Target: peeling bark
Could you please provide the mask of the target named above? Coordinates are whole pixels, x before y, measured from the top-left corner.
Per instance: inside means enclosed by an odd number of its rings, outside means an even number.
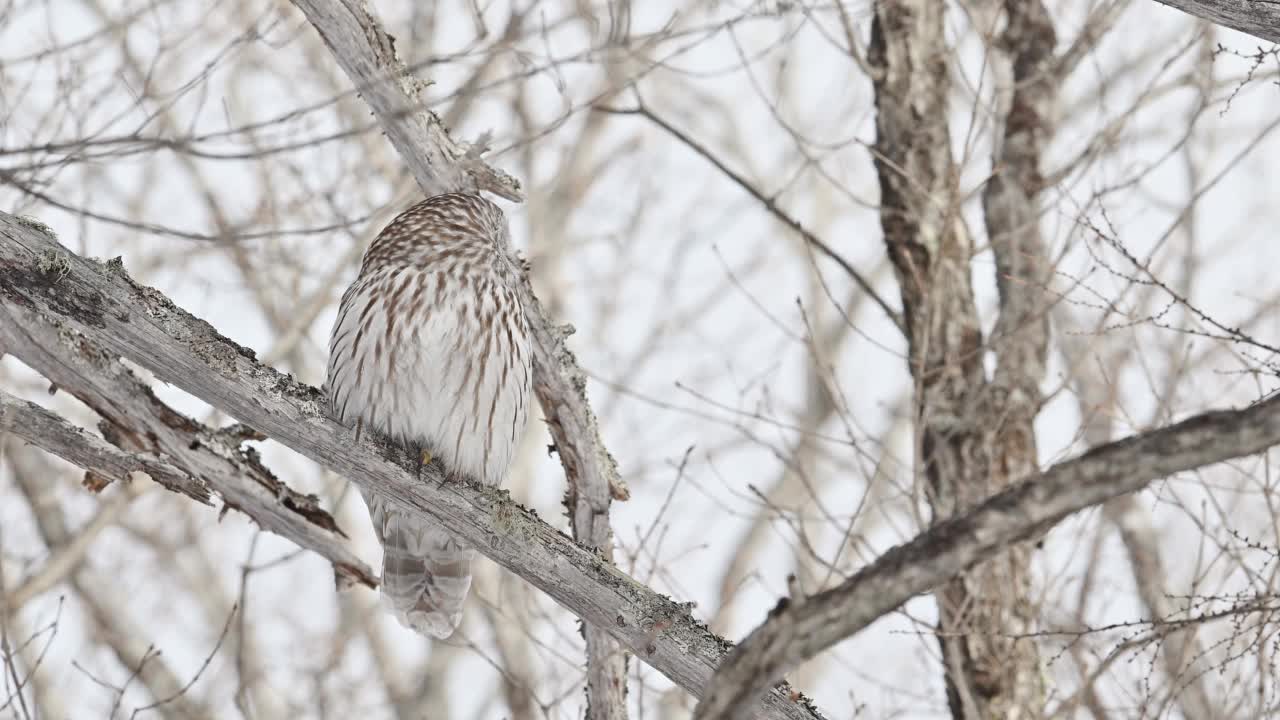
[[[143,471],[162,486],[208,505],[215,492],[226,507],[241,511],[262,527],[322,556],[333,564],[339,586],[357,583],[374,588],[377,577],[352,551],[332,516],[313,497],[294,492],[259,462],[256,451],[241,446],[246,434],[242,429],[216,431],[175,412],[163,402],[123,364],[81,334],[42,318],[31,309],[7,304],[18,284],[27,283],[27,290],[70,291],[62,297],[63,308],[90,318],[100,317],[102,295],[89,291],[79,296],[55,274],[42,281],[39,276],[23,275],[20,268],[3,263],[6,286],[0,290],[0,345],[64,390],[75,396],[104,418],[100,424],[104,441],[37,406],[0,392],[0,428],[86,469],[86,484],[96,493],[107,483],[127,479],[130,472]],[[91,302],[80,307],[68,301],[72,299]]]

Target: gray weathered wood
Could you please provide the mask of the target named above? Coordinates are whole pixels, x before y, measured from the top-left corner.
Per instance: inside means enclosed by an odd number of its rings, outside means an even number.
[[[401,155],[427,195],[464,190],[490,192],[514,202],[524,199],[520,183],[513,177],[484,163],[480,158],[484,143],[468,146],[453,140],[443,122],[423,103],[427,84],[409,71],[396,52],[394,38],[379,26],[362,0],[293,0],[317,30],[361,96],[372,108],[388,139]]]
[[[1160,3],[1224,27],[1240,31],[1269,42],[1280,42],[1280,3],[1270,0],[1155,0]]]
[[[429,465],[418,478],[413,460],[364,436],[358,443],[353,432],[329,418],[323,393],[257,362],[253,352],[221,336],[207,323],[182,310],[156,290],[133,283],[118,262],[100,263],[73,254],[37,225],[0,212],[0,311],[16,318],[20,326],[57,328],[58,345],[46,347],[48,332],[0,343],[9,352],[39,369],[39,356],[65,356],[67,348],[89,344],[126,358],[325,467],[438,522],[502,566],[529,581],[583,620],[608,631],[623,647],[698,697],[730,646],[691,617],[686,607],[650,590],[515,503],[500,489],[441,483],[438,465]],[[794,701],[786,690],[773,690],[763,700],[764,718],[820,718],[806,700]]]
[[[561,340],[551,343],[540,341],[534,343],[535,359],[534,388],[565,471],[568,487],[565,503],[569,511],[574,540],[598,551],[603,560],[613,563],[613,536],[610,525],[610,505],[615,496],[626,500],[626,486],[619,478],[615,462],[600,440],[596,419],[582,396],[586,378]],[[586,688],[588,705],[586,720],[626,720],[626,657],[621,646],[602,628],[588,622],[582,628],[587,654]],[[534,337],[557,337],[561,331],[548,325],[544,313],[532,313]],[[534,297],[531,288],[525,286],[527,297]]]
[[[143,472],[165,487],[204,504],[212,504],[210,489],[200,480],[155,455],[124,451],[74,425],[56,414],[35,404],[0,391],[0,432],[10,433],[51,454],[61,457],[106,480],[126,480],[132,472]]]
[[[456,190],[487,190],[510,200],[521,199],[519,184],[511,177],[484,164],[477,153],[454,142],[437,116],[422,106],[425,84],[408,70],[396,55],[393,40],[359,0],[293,0],[324,40],[338,62],[374,112],[389,138],[427,195]],[[521,301],[530,320],[534,350],[534,388],[566,474],[571,525],[576,540],[600,551],[602,558],[612,563],[612,536],[609,525],[609,509],[613,499],[626,500],[628,492],[602,440],[585,394],[585,377],[564,342],[565,333],[549,319],[527,279],[521,289]],[[617,644],[599,626],[589,623],[584,627],[587,655],[587,688],[591,720],[625,720],[625,658]]]
[[[86,432],[41,407],[0,393],[0,428],[88,470],[87,484],[94,486],[126,479],[131,471],[145,472],[160,485],[209,505],[215,492],[225,505],[242,511],[262,527],[328,559],[333,564],[339,586],[357,582],[374,588],[377,576],[354,554],[332,516],[318,505],[315,498],[295,493],[261,464],[252,450],[241,450],[242,435],[210,429],[172,410],[117,359],[65,329],[57,320],[27,307],[0,304],[0,344],[66,392],[74,395],[102,417],[101,430],[111,443]],[[56,287],[60,270],[55,263],[45,266]],[[19,275],[4,275],[0,285],[21,282]]]

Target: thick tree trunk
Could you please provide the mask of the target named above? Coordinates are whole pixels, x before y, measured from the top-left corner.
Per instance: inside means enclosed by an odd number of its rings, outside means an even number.
[[[962,227],[948,125],[949,53],[944,34],[944,4],[925,0],[898,0],[877,5],[869,51],[878,108],[875,153],[881,191],[881,222],[886,245],[897,275],[908,329],[910,368],[915,385],[917,464],[936,522],[968,510],[985,498],[1035,471],[1037,462],[1033,423],[1038,408],[1048,331],[1043,309],[1045,266],[1037,225],[1038,157],[1043,92],[1020,89],[1013,93],[1001,157],[983,196],[989,232],[996,253],[1002,313],[990,346],[984,345],[970,278],[971,240]],[[936,592],[948,701],[955,719],[1035,717],[1043,704],[1043,687],[1035,643],[1017,637],[1032,627],[1037,612],[1031,601],[1028,548],[1019,544],[947,583]],[[1049,58],[1054,38],[1039,1],[1015,8],[1010,2],[1011,22],[1003,40],[1020,78],[1039,63],[1034,42],[1049,37],[1040,53]],[[992,381],[985,377],[982,361],[987,348],[996,351],[998,366]]]

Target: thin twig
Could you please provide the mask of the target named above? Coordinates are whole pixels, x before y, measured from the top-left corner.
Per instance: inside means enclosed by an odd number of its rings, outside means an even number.
[[[899,330],[905,335],[906,327],[902,316],[889,305],[875,290],[871,284],[852,264],[780,207],[775,198],[770,197],[742,176],[731,169],[706,147],[666,121],[642,104],[635,108],[619,108],[597,107],[597,111],[620,115],[635,115],[649,120],[711,163],[723,174],[753,197],[771,214],[782,223],[796,232],[808,243],[824,255],[838,264],[850,277],[880,308]]]

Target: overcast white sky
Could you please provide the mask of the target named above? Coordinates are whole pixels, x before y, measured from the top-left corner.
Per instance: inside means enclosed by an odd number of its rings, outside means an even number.
[[[496,85],[454,133],[466,138],[493,131],[496,164],[523,176],[531,201],[506,207],[559,317],[578,328],[571,345],[591,379],[588,389],[633,498],[613,507],[620,565],[710,620],[721,603],[719,586],[726,562],[761,505],[754,491],[774,484],[803,422],[808,369],[805,318],[827,331],[840,317],[814,280],[813,262],[842,307],[858,294],[836,266],[807,256],[800,241],[705,160],[639,117],[613,116],[589,146],[577,148],[588,106],[601,90],[600,54],[583,54],[592,39],[581,24],[559,25],[569,3],[545,2],[535,21],[544,26],[506,54],[489,79]],[[658,45],[665,66],[646,71],[638,86],[649,107],[711,148],[855,264],[897,306],[874,205],[878,186],[869,151],[875,120],[870,82],[831,42],[839,28],[829,11],[746,20],[712,32],[745,2],[680,13],[689,3],[655,0],[636,7],[632,31],[650,33],[672,18],[681,34]],[[1188,251],[1185,232],[1165,233],[1188,203],[1188,171],[1179,148],[1197,98],[1188,88],[1169,89],[1196,64],[1192,19],[1147,0],[1135,3],[1061,90],[1060,128],[1044,166],[1056,169],[1145,94],[1150,96],[1109,154],[1046,191],[1043,227],[1083,322],[1126,285],[1090,256],[1076,218],[1093,193],[1108,188],[1106,212],[1127,248],[1173,278]],[[240,241],[240,260],[284,280],[274,300],[288,317],[337,268],[343,278],[285,369],[319,385],[338,293],[357,270],[350,248],[411,200],[402,178],[361,163],[376,132],[359,141],[332,142],[266,160],[197,160],[229,220],[245,233],[264,233],[360,220],[347,230]],[[843,412],[819,429],[820,458],[808,471],[822,501],[804,510],[812,548],[846,573],[914,533],[910,431],[900,421],[909,386],[901,338],[871,302],[854,309],[850,337],[831,362]],[[314,33],[287,3],[162,3],[129,26],[127,46],[162,91],[195,82],[170,113],[189,130],[212,132],[280,117],[330,98],[334,66],[316,49]],[[1274,58],[1223,108],[1251,61],[1224,54],[1213,65],[1215,102],[1198,117],[1189,141],[1201,187],[1231,167],[1201,198],[1194,218],[1195,304],[1227,325],[1243,321],[1279,290],[1277,228]],[[235,593],[246,557],[259,564],[291,553],[289,543],[258,534],[236,513],[173,512],[183,500],[150,493],[96,543],[90,562],[175,667],[195,673],[220,633],[165,574],[203,572],[196,548],[209,555],[227,593]],[[133,132],[158,103],[135,104],[136,83],[121,71],[118,42],[19,63],[15,59],[91,35],[103,24],[85,3],[56,0],[15,11],[0,27],[0,147]],[[143,232],[81,217],[0,186],[0,209],[38,216],[70,247],[99,257],[123,256],[127,268],[236,341],[267,355],[278,337],[231,253],[211,242]],[[919,598],[834,650],[804,685],[830,717],[940,718],[946,711],[928,598]],[[1172,587],[1224,594],[1241,584],[1231,566],[1203,563],[1202,522],[1222,542],[1228,515],[1239,532],[1270,536],[1269,483],[1252,463],[1230,471],[1160,483],[1140,498],[1166,546]],[[331,574],[320,559],[303,554],[251,578],[247,611],[271,690],[282,704],[309,708],[311,659],[331,642],[336,606]],[[50,175],[44,194],[110,216],[204,234],[216,229],[200,190],[174,154],[156,152],[74,166]],[[953,101],[954,138],[966,190],[975,191],[989,169],[991,126],[971,100],[992,83],[965,14],[947,16],[961,61]],[[1193,357],[1213,342],[1144,326],[1105,333],[1105,342],[1135,345],[1139,360],[1111,377],[1123,390],[1119,433],[1147,428],[1163,392],[1165,343],[1183,344]],[[75,717],[105,717],[113,699],[71,663],[125,679],[84,630],[80,606],[68,601],[46,660]],[[1035,563],[1048,619],[1072,621],[1098,513],[1088,512],[1056,529]],[[1212,407],[1249,402],[1275,382],[1239,371],[1262,356],[1218,353],[1178,386],[1163,421]],[[484,594],[471,601],[464,630],[486,650],[456,654],[450,718],[503,718],[489,634],[480,618]],[[779,520],[738,596],[728,635],[737,638],[756,625],[785,589],[798,544],[794,528]],[[545,702],[570,692],[550,717],[579,716],[577,623],[558,609],[535,623]],[[536,416],[512,487],[544,517],[563,526],[561,471]],[[1085,618],[1095,625],[1140,617],[1123,550],[1113,532],[1103,540]],[[0,475],[0,544],[7,588],[41,564],[44,554],[8,475]],[[1044,465],[1081,451],[1076,398],[1062,389],[1063,365],[1055,354],[1044,388],[1054,395],[1036,425]],[[324,108],[287,119],[261,137],[293,142],[371,121],[369,114]],[[547,215],[573,152],[598,178],[568,218]],[[296,489],[329,488],[311,463],[270,442],[261,445],[270,468]],[[355,650],[334,673],[364,716],[389,716],[359,680],[371,671],[369,654]],[[436,29],[435,56],[469,52],[477,31],[462,2]],[[0,361],[0,386],[66,412],[77,412],[65,393],[50,399],[14,359]],[[232,667],[220,658],[197,686],[223,716],[236,717]],[[1119,709],[1140,700],[1146,663],[1117,663],[1107,690]],[[409,62],[423,60],[406,28],[410,3],[372,1]],[[348,497],[339,518],[371,565],[379,556],[359,499]],[[465,60],[425,68],[439,97],[450,96],[475,63]],[[385,634],[410,667],[431,645],[386,618]],[[979,254],[973,275],[988,328],[996,295],[992,264]],[[91,516],[97,501],[62,482],[57,499],[75,520]],[[1079,683],[1067,661],[1046,651],[1054,693],[1069,694]],[[21,619],[30,628],[51,620],[62,588],[25,607]],[[632,703],[655,714],[662,679],[646,669]],[[1074,40],[1083,9],[1055,2],[1059,40]],[[841,535],[874,478],[875,485],[852,545],[841,550]],[[195,417],[208,417],[207,406],[167,387],[161,395]],[[178,546],[172,555],[141,552],[143,527]],[[1228,49],[1252,54],[1259,41],[1219,29],[1216,40]],[[964,206],[966,221],[981,243],[982,221],[976,192]],[[1252,329],[1266,342],[1280,341],[1275,315]],[[852,8],[863,43],[871,21],[865,2]],[[485,18],[499,32],[507,3],[495,3]],[[256,21],[263,38],[227,47]],[[511,109],[518,88],[527,107],[523,121]],[[208,148],[251,150],[233,137]],[[103,2],[112,18],[128,10]]]

